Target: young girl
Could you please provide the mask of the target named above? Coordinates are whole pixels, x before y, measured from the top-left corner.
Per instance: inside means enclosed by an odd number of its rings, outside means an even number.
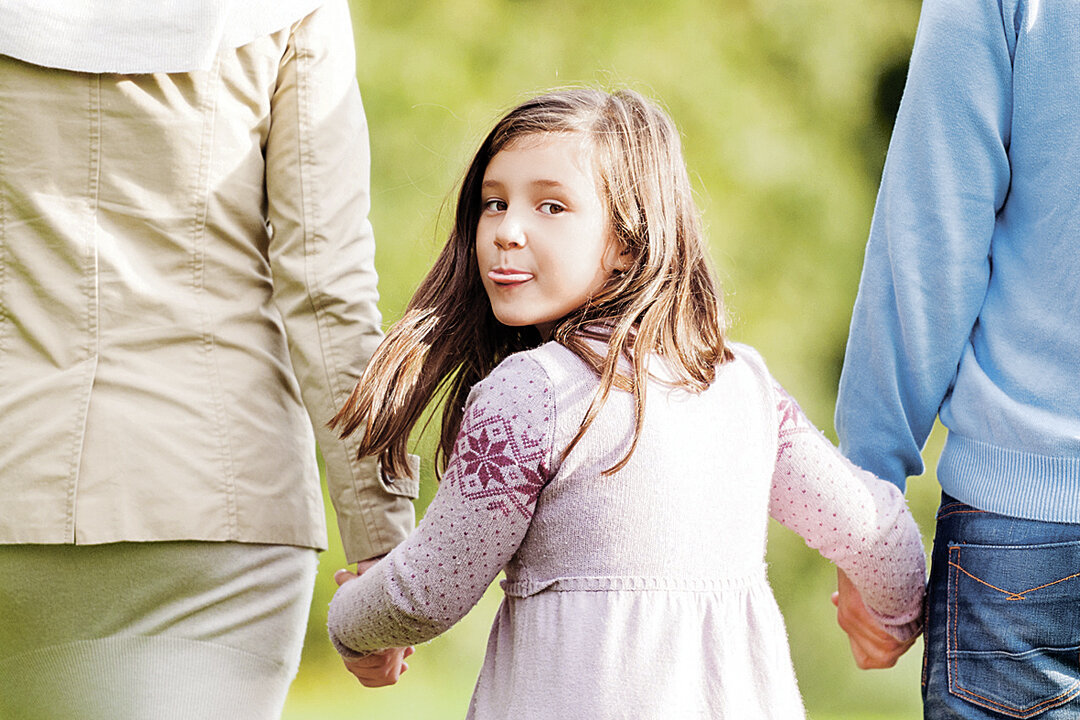
[[[850,575],[877,620],[900,640],[918,634],[925,571],[920,536],[897,489],[847,464],[771,377],[755,351],[725,341],[720,296],[711,273],[676,131],[664,113],[633,92],[568,91],[542,96],[513,109],[486,137],[464,178],[451,238],[400,322],[392,328],[336,422],[345,433],[364,432],[363,452],[379,455],[388,478],[406,472],[406,440],[431,397],[445,390],[439,458],[445,473],[436,496],[415,533],[365,574],[342,585],[329,608],[330,637],[346,659],[426,641],[448,629],[468,612],[499,572],[505,570],[504,593],[468,718],[794,718],[803,716],[782,620],[767,583],[763,556],[769,514],[793,529]]]

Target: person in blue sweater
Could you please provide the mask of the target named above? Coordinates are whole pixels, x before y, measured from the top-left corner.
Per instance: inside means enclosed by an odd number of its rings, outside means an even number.
[[[907,477],[923,472],[921,451],[937,417],[949,431],[937,472],[943,492],[937,523],[927,606],[923,693],[925,718],[1080,718],[1080,275],[1080,12],[1070,0],[924,0],[909,72],[881,182],[840,383],[835,422],[843,451],[857,464],[903,488]],[[838,613],[860,667],[888,667],[910,646],[885,637],[865,620],[856,592],[840,577]]]

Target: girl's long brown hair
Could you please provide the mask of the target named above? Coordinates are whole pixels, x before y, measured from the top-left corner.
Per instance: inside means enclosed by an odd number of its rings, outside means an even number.
[[[599,375],[600,383],[578,432],[564,453],[568,453],[582,438],[614,387],[632,392],[636,402],[635,434],[625,456],[606,473],[622,469],[635,449],[643,423],[649,356],[663,356],[676,385],[698,393],[712,384],[716,366],[733,357],[725,344],[722,300],[710,268],[676,129],[662,110],[631,90],[608,93],[589,88],[557,91],[529,100],[507,113],[484,139],[465,175],[458,198],[454,226],[445,247],[409,303],[403,318],[390,329],[347,402],[330,423],[344,437],[358,430],[363,432],[359,455],[379,455],[385,476],[405,476],[408,436],[435,395],[445,397],[436,466],[443,470],[455,443],[469,390],[510,354],[542,344],[534,327],[508,327],[496,321],[481,281],[475,254],[476,231],[481,211],[481,184],[489,162],[500,150],[525,137],[546,133],[578,133],[592,145],[599,186],[609,213],[611,231],[630,261],[587,303],[558,322],[551,337],[584,360]],[[620,356],[632,363],[630,376],[619,371]],[[608,349],[601,355],[589,341],[601,340]]]

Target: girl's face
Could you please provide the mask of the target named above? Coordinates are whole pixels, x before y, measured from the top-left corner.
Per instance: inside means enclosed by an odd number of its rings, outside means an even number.
[[[496,318],[507,326],[535,325],[545,340],[549,338],[556,322],[582,305],[601,288],[615,269],[624,269],[625,261],[611,235],[607,210],[597,185],[590,149],[580,135],[550,133],[525,137],[500,150],[491,160],[484,175],[481,192],[483,207],[476,234],[476,254],[482,280]]]

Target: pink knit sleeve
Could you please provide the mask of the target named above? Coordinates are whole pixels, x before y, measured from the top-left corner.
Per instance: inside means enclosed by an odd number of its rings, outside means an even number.
[[[773,478],[770,515],[803,537],[807,544],[838,565],[852,579],[870,613],[896,638],[903,641],[917,635],[921,627],[921,613],[925,582],[925,559],[920,534],[898,488],[851,464],[810,422],[794,400],[777,384],[775,390],[779,420],[777,459]]]
[[[330,604],[328,623],[332,641],[343,656],[356,657],[390,647],[401,647],[427,641],[448,630],[472,608],[518,548],[528,529],[539,493],[549,479],[554,429],[553,391],[544,371],[531,359],[512,356],[473,389],[445,475],[421,522],[409,537],[364,575],[341,586]]]

